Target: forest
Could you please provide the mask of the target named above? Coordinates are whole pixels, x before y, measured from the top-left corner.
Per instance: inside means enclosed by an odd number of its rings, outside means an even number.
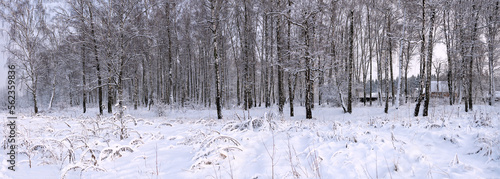
[[[7,57],[7,62],[0,72],[7,70],[7,87],[0,86],[0,174],[0,178],[97,178],[101,179],[132,178],[206,178],[210,179],[235,178],[371,178],[500,178],[500,38],[500,0],[0,0],[0,63]]]
[[[0,2],[0,17],[7,25],[8,42],[5,48],[9,55],[8,64],[16,65],[18,98],[24,100],[34,113],[57,106],[80,106],[84,114],[90,106],[99,108],[99,114],[118,112],[122,115],[125,106],[148,108],[152,106],[179,108],[216,108],[219,120],[224,109],[277,106],[282,116],[285,107],[289,108],[289,116],[294,116],[294,107],[305,107],[307,118],[313,118],[312,111],[315,105],[340,107],[346,113],[353,113],[358,105],[383,106],[386,114],[390,107],[398,108],[402,104],[415,102],[414,115],[428,116],[429,100],[445,100],[447,105],[461,104],[466,112],[472,110],[475,104],[495,104],[495,91],[499,82],[499,0],[423,0],[419,1],[399,0],[364,0],[358,1],[336,0],[147,0],[7,0]],[[431,81],[445,81],[448,94],[438,99],[432,98]],[[436,59],[434,46],[444,43],[446,59]],[[418,73],[410,74],[413,68]]]

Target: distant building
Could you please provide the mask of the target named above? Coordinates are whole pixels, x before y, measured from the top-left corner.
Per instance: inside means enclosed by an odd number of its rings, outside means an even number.
[[[431,85],[430,92],[431,97],[449,97],[450,95],[448,88],[448,82],[446,81],[431,81]]]
[[[358,92],[358,98],[359,98],[361,102],[368,101],[374,101],[378,100],[378,93],[372,93],[372,97],[370,99],[370,93],[367,92],[366,94],[366,98],[364,98],[364,93],[362,92]]]
[[[451,96],[450,95],[448,87],[448,82],[446,81],[431,81],[431,85],[430,92],[431,98],[447,97]],[[363,92],[358,92],[358,98],[361,102],[368,101],[374,101],[378,100],[380,94],[376,93],[372,93],[372,97],[370,99],[370,93],[366,92],[366,99],[364,96]],[[408,98],[415,99],[419,96],[419,92],[420,92],[418,88],[414,88],[416,89],[410,90]],[[495,98],[497,101],[500,100],[500,91],[496,91],[496,98]],[[380,98],[385,99],[386,98],[386,94],[382,93]],[[389,95],[389,99],[393,99],[391,95]],[[400,94],[403,95],[400,97],[404,98],[404,94]],[[458,97],[458,94],[455,94],[456,97]],[[425,92],[425,87],[424,90],[422,93]]]
[[[431,81],[431,83],[430,94],[431,98],[448,97],[450,96],[448,85],[448,82],[446,81]],[[418,98],[420,90],[417,88],[415,89],[414,89],[412,94],[411,97],[411,98],[416,100]],[[425,87],[423,92],[422,90],[422,94],[426,93],[425,92]],[[458,97],[458,96],[455,92],[455,96]]]

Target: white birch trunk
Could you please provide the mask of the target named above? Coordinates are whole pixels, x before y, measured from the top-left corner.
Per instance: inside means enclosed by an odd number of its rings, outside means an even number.
[[[51,109],[53,105],[53,101],[55,96],[55,91],[56,87],[55,82],[55,75],[52,80],[52,88],[51,95],[49,103],[48,110],[52,110]]]
[[[401,80],[402,72],[401,74],[402,69],[403,59],[403,40],[405,36],[406,24],[406,11],[404,8],[403,13],[404,13],[403,20],[405,22],[403,25],[402,36],[399,43],[400,44],[399,57],[398,73],[397,84],[397,91],[395,104],[395,108],[398,109],[399,109],[400,102],[401,84]],[[399,0],[399,3],[401,7],[401,0]]]

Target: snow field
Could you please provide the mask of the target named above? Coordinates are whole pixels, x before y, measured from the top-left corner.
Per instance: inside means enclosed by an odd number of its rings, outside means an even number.
[[[393,110],[386,114],[382,113],[383,109],[374,107],[360,107],[355,109],[355,114],[344,114],[337,108],[317,108],[313,111],[316,119],[306,120],[302,111],[297,109],[297,117],[279,117],[275,109],[256,108],[250,111],[251,118],[247,119],[249,113],[238,110],[228,110],[224,112],[225,120],[215,120],[215,110],[166,110],[164,116],[158,117],[155,112],[144,110],[127,110],[124,127],[113,115],[98,117],[91,114],[75,115],[78,108],[54,113],[47,113],[35,116],[21,115],[17,118],[19,147],[15,172],[7,170],[6,151],[0,154],[2,165],[0,178],[85,178],[274,178],[339,178],[500,178],[500,127],[498,107],[476,106],[475,111],[467,113],[460,111],[458,106],[432,108],[429,117],[411,117],[412,108],[406,106],[398,110]],[[125,135],[126,139],[120,140],[121,130]],[[5,147],[5,129],[2,138]]]

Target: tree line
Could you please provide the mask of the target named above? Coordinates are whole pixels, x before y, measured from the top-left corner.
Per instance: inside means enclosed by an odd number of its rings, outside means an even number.
[[[464,103],[466,112],[473,109],[473,104],[483,101],[490,105],[494,103],[495,82],[498,78],[499,0],[466,0],[458,1],[436,0],[364,0],[358,1],[336,0],[213,0],[194,1],[183,0],[15,0],[0,2],[0,16],[8,25],[9,43],[6,48],[10,55],[9,63],[18,65],[23,90],[27,91],[35,114],[41,104],[51,107],[55,104],[70,106],[81,106],[84,114],[90,105],[98,106],[100,114],[113,112],[114,105],[122,116],[125,103],[137,108],[155,105],[216,107],[219,119],[223,117],[221,111],[225,108],[240,107],[246,110],[253,107],[277,105],[282,115],[287,102],[292,117],[295,103],[306,107],[306,118],[312,118],[313,105],[332,105],[341,107],[346,113],[351,113],[358,98],[363,98],[363,104],[384,106],[386,114],[390,105],[399,108],[400,104],[411,102],[409,98],[417,88],[415,116],[419,115],[421,103],[426,117],[431,95],[431,81],[433,76],[445,75],[450,93],[448,101],[450,105]],[[438,42],[446,45],[446,62],[433,61],[434,47]],[[408,82],[410,67],[419,68],[418,81],[416,89]],[[378,101],[372,101],[373,93],[377,93]]]

